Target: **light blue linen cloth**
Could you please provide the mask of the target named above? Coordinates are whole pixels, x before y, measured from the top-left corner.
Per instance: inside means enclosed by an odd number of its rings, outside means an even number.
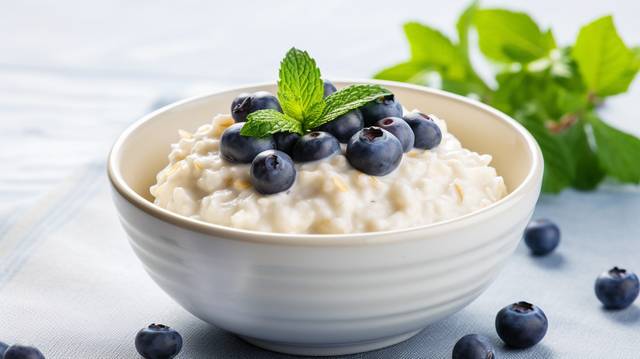
[[[42,199],[14,221],[5,220],[0,232],[0,337],[3,341],[35,344],[50,358],[136,358],[133,342],[136,331],[150,322],[162,322],[177,328],[184,335],[185,343],[181,358],[282,358],[286,356],[258,349],[229,334],[203,323],[180,308],[149,279],[130,249],[111,202],[103,162],[99,161],[85,166],[49,196]],[[383,350],[350,356],[346,358],[448,358],[456,340],[467,333],[480,333],[492,339],[502,358],[638,358],[640,351],[640,307],[638,303],[625,310],[614,312],[602,310],[593,292],[594,279],[601,272],[615,265],[640,271],[640,228],[637,224],[640,212],[640,190],[632,187],[613,189],[608,187],[594,193],[565,192],[559,196],[541,198],[535,216],[554,219],[562,228],[562,243],[555,254],[541,258],[531,257],[521,245],[493,285],[466,309],[426,329],[411,340]],[[500,307],[519,300],[529,301],[542,307],[550,321],[548,334],[539,346],[523,351],[506,350],[495,334],[493,320]]]

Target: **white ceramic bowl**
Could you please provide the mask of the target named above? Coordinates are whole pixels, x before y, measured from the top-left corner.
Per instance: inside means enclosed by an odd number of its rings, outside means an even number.
[[[467,148],[494,156],[493,165],[504,178],[511,194],[493,205],[468,215],[436,224],[393,231],[346,235],[297,235],[254,232],[204,223],[172,213],[153,204],[149,191],[157,172],[166,165],[170,144],[176,141],[178,129],[192,130],[209,121],[215,113],[228,113],[231,101],[238,93],[262,90],[275,91],[275,85],[250,86],[184,100],[151,113],[129,127],[116,142],[109,157],[108,169],[115,204],[133,249],[154,281],[183,307],[197,317],[259,346],[281,352],[310,355],[333,355],[373,350],[403,341],[430,324],[460,310],[480,295],[493,280],[518,243],[539,195],[543,170],[542,156],[537,143],[525,129],[505,114],[472,100],[440,91],[406,84],[366,80],[357,82],[379,83],[391,90],[405,107],[435,114],[446,120],[449,128]],[[339,88],[354,82],[336,82]]]

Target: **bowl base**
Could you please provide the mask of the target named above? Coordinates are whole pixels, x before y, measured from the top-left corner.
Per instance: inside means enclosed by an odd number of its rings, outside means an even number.
[[[267,341],[243,336],[239,336],[245,341],[258,347],[272,351],[288,354],[296,355],[315,356],[327,356],[352,354],[370,351],[384,348],[404,341],[418,334],[422,329],[395,336],[387,337],[370,341],[366,341],[349,343],[323,344],[311,344],[297,343],[275,342]]]

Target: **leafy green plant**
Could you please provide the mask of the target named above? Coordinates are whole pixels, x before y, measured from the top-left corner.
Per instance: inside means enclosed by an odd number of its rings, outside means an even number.
[[[544,192],[558,192],[568,187],[584,190],[594,190],[607,175],[624,183],[640,183],[640,139],[606,124],[597,113],[597,109],[607,97],[626,92],[640,67],[640,47],[629,48],[618,35],[611,16],[601,17],[581,28],[574,44],[570,46],[558,46],[550,29],[543,30],[528,14],[501,9],[481,9],[475,1],[461,15],[456,25],[458,38],[457,43],[437,30],[416,22],[405,23],[404,28],[410,49],[410,60],[387,68],[376,74],[375,78],[432,85],[435,73],[438,86],[445,90],[476,98],[501,110],[517,119],[534,135],[541,147],[545,159]],[[481,53],[496,65],[495,85],[488,85],[474,70],[469,54],[471,28],[477,32],[478,44]]]
[[[243,136],[261,137],[280,132],[292,132],[302,135],[346,113],[380,97],[391,95],[389,91],[377,85],[351,85],[323,98],[324,89],[320,71],[314,59],[310,57],[308,53],[292,47],[285,56],[280,65],[277,96],[283,112],[272,110],[261,110],[251,113],[241,131]]]

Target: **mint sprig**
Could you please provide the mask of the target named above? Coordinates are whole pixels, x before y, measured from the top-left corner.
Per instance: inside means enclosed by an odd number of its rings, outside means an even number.
[[[382,96],[386,96],[391,95],[391,92],[377,85],[352,85],[330,95],[325,99],[325,105],[323,113],[315,120],[308,121],[307,127],[311,129],[333,120],[346,113],[362,106]]]
[[[241,134],[246,136],[251,134],[255,134],[255,137],[261,137],[280,132],[289,132],[302,133],[302,123],[288,115],[272,109],[255,111],[249,117],[247,123],[242,127]]]
[[[317,118],[323,110],[324,104],[322,100],[323,96],[323,83],[321,77],[320,71],[316,64],[315,60],[311,58],[307,52],[292,48],[287,53],[281,63],[279,71],[278,92],[277,91],[279,101],[284,113],[295,119],[303,120],[313,118]]]
[[[626,45],[618,33],[610,16],[604,16],[581,28],[574,45],[558,46],[551,30],[542,28],[527,14],[501,9],[480,9],[475,0],[461,15],[456,25],[458,41],[452,40],[439,31],[423,24],[412,22],[405,24],[405,33],[410,46],[410,58],[406,61],[383,70],[374,76],[377,78],[431,85],[435,73],[441,80],[434,83],[446,90],[477,98],[507,113],[519,121],[534,135],[541,147],[545,161],[543,191],[558,192],[568,187],[584,190],[594,190],[607,176],[626,183],[640,183],[640,166],[638,162],[640,139],[606,124],[597,111],[607,97],[626,92],[640,68],[640,49]],[[467,34],[474,27],[478,35],[478,46],[482,54],[497,65],[498,71],[495,75],[495,86],[489,86],[475,73],[469,53],[470,38]]]
[[[326,123],[331,121],[346,113],[380,97],[391,95],[389,91],[377,85],[352,85],[323,98],[324,89],[320,71],[315,61],[307,52],[292,48],[286,54],[280,65],[277,96],[283,111],[282,113],[274,110],[261,110],[251,113],[241,131],[242,136],[262,137],[281,132],[291,132],[303,135]]]

